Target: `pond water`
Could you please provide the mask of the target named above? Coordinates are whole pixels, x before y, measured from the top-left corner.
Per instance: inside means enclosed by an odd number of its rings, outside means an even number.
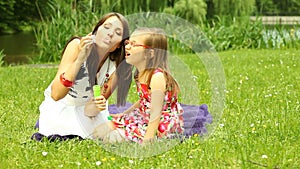
[[[6,56],[2,60],[7,64],[13,65],[18,64],[24,64],[29,63],[30,59],[37,55],[37,50],[35,44],[36,42],[35,37],[33,32],[20,32],[22,33],[7,35],[0,35],[0,51],[3,50],[3,52]]]

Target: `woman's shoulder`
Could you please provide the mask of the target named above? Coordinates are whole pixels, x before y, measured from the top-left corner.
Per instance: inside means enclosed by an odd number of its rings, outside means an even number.
[[[78,47],[80,43],[80,39],[78,38],[73,38],[69,40],[66,45],[63,51],[63,53],[67,52],[74,51],[74,49],[78,49]]]
[[[79,37],[75,37],[71,39],[70,39],[68,43],[68,45],[74,45],[78,46],[80,42],[80,38]]]

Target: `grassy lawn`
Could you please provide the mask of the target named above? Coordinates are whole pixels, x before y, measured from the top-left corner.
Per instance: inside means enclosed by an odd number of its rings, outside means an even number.
[[[34,126],[39,114],[38,107],[43,99],[43,92],[56,73],[56,68],[39,68],[30,66],[0,67],[0,158],[0,168],[126,168],[247,168],[298,168],[300,164],[300,146],[299,142],[300,128],[300,53],[296,50],[240,50],[218,53],[222,63],[226,78],[226,102],[222,116],[212,113],[222,118],[215,122],[216,128],[212,134],[204,139],[192,138],[161,154],[146,158],[121,157],[103,148],[91,140],[79,141],[75,140],[55,143],[30,141],[30,137],[35,131]],[[199,61],[188,58],[185,62],[197,78],[198,88],[201,98],[200,103],[207,103],[210,108],[214,106],[211,101],[211,81],[204,68],[198,69],[192,69]],[[180,57],[193,58],[192,56],[187,55]]]

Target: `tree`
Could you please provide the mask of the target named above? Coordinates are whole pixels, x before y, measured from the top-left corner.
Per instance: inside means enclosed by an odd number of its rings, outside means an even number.
[[[206,10],[207,6],[205,2],[202,0],[179,0],[175,2],[173,10],[171,7],[167,8],[166,7],[164,11],[167,13],[170,13],[185,19],[193,23],[197,24],[203,22],[206,18]]]
[[[255,0],[206,0],[206,3],[209,4],[209,8],[210,7],[208,11],[208,16],[227,16],[231,17],[246,16],[250,16],[255,10]]]
[[[0,33],[2,34],[7,31],[7,30],[12,28],[16,28],[16,23],[18,23],[14,21],[14,7],[15,1],[13,0],[11,1],[0,1],[0,8],[1,12],[0,19]]]
[[[11,1],[0,0],[0,8],[1,12],[0,19],[0,33],[13,32],[17,32],[22,30],[22,26],[30,25],[34,22],[40,20],[40,14],[42,13],[46,13],[47,11],[47,5],[44,4],[48,4],[47,3],[52,0],[38,0],[34,1],[28,0],[9,0]],[[39,3],[43,5],[39,5],[39,9],[38,6]]]

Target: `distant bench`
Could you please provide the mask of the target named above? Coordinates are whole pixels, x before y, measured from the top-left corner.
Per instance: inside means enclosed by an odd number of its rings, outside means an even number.
[[[256,21],[257,19],[261,19],[263,24],[268,25],[273,25],[277,24],[282,25],[299,25],[300,23],[300,16],[261,16],[255,17],[257,16],[251,16],[250,19],[252,21]]]

